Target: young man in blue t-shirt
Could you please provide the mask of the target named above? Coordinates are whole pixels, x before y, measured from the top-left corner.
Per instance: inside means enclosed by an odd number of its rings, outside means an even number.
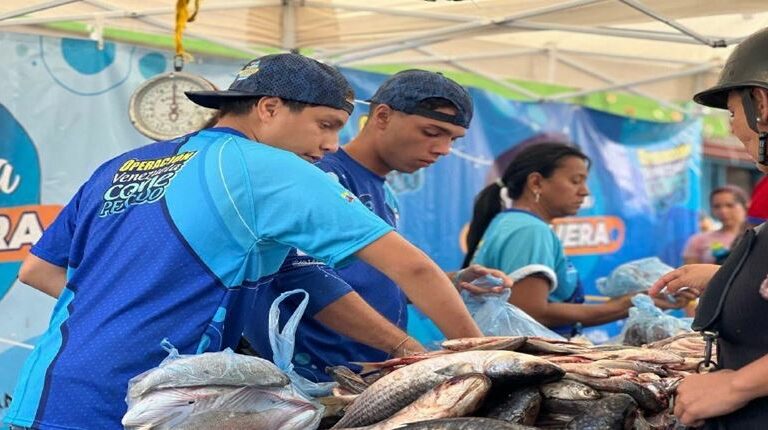
[[[33,249],[21,268],[19,280],[58,298],[48,330],[41,337],[23,369],[4,421],[13,426],[38,429],[119,429],[129,379],[159,364],[166,355],[159,343],[166,337],[183,355],[214,351],[238,344],[253,291],[263,284],[262,277],[276,272],[293,246],[335,267],[358,257],[397,280],[413,301],[423,307],[451,337],[481,335],[443,271],[337,183],[308,163],[338,149],[338,134],[352,111],[353,92],[344,78],[333,68],[296,54],[276,54],[252,61],[241,70],[228,90],[186,94],[197,104],[221,110],[216,127],[130,151],[102,164],[86,182]]]
[[[343,365],[358,369],[352,362],[381,361],[391,356],[423,351],[423,347],[405,334],[407,319],[406,298],[396,281],[365,262],[357,262],[335,271],[300,250],[293,250],[271,283],[271,288],[261,290],[257,295],[255,310],[246,325],[245,335],[251,346],[261,357],[272,358],[272,350],[267,339],[267,314],[272,301],[282,292],[300,288],[311,293],[306,313],[298,327],[293,363],[298,372],[312,381],[327,381],[326,366]],[[359,135],[342,149],[315,164],[355,195],[367,207],[393,228],[397,228],[398,212],[396,199],[385,180],[387,174],[394,171],[410,173],[428,166],[449,153],[453,141],[465,135],[472,116],[472,101],[467,91],[455,82],[439,74],[420,70],[407,70],[394,75],[383,84],[371,99],[369,118]],[[500,272],[474,266],[453,277],[458,287],[473,288],[467,283],[490,272],[504,278],[508,287],[512,281]],[[284,319],[297,307],[297,302],[287,302],[291,312],[280,312]]]

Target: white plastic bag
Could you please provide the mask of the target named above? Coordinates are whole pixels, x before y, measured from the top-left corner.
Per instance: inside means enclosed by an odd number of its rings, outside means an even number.
[[[665,313],[655,305],[650,297],[642,294],[639,294],[630,299],[634,305],[629,311],[629,316],[624,325],[621,333],[619,337],[621,343],[627,345],[639,346],[667,338],[675,335],[681,332],[691,331],[691,319],[680,319]]]
[[[621,265],[614,269],[608,277],[603,277],[596,280],[596,286],[599,292],[604,295],[610,297],[616,297],[632,293],[646,291],[663,275],[673,270],[671,266],[664,264],[661,260],[656,257],[649,257],[628,262]]]
[[[281,370],[287,374],[295,388],[308,397],[321,397],[330,395],[335,382],[312,382],[298,374],[295,370],[292,362],[295,345],[295,332],[307,306],[309,295],[305,290],[297,289],[283,293],[275,299],[270,308],[269,315],[269,339],[273,354],[273,361]],[[294,313],[290,316],[283,329],[280,331],[280,311],[279,306],[286,298],[297,294],[303,294],[304,297]]]
[[[520,309],[508,302],[511,292],[508,288],[500,293],[472,294],[466,291],[462,291],[462,297],[471,315],[485,336],[536,336],[554,339],[564,340],[563,337],[544,326]],[[475,281],[471,284],[483,287],[491,288],[502,284],[501,279],[488,275]]]

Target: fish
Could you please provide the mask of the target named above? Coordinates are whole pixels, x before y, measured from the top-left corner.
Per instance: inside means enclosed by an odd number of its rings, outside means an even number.
[[[626,349],[600,351],[580,353],[576,354],[577,356],[594,360],[618,359],[627,360],[635,360],[649,363],[666,365],[679,364],[683,363],[684,359],[678,355],[667,351],[644,348],[624,348]]]
[[[224,351],[186,356],[166,361],[131,380],[129,384],[128,397],[130,402],[139,398],[146,393],[157,389],[216,385],[235,386],[283,387],[290,382],[289,378],[272,363],[261,358],[234,353],[228,349]]]
[[[601,430],[630,429],[634,424],[637,414],[637,405],[631,396],[624,394],[615,394],[602,399],[590,402],[591,406],[582,413],[578,415],[566,425],[565,429],[582,430]]]
[[[603,378],[591,378],[574,374],[568,374],[564,377],[587,385],[599,391],[615,393],[625,393],[631,396],[642,409],[653,412],[656,412],[666,408],[669,401],[662,389],[657,389],[651,384],[643,384],[628,378],[621,377]]]
[[[462,418],[448,418],[433,420],[417,422],[406,424],[396,428],[399,430],[535,430],[535,427],[511,423],[499,420],[489,418],[471,417],[464,417]]]
[[[566,400],[590,400],[599,399],[601,396],[599,392],[587,385],[573,380],[564,379],[562,380],[541,385],[540,389],[542,394],[546,398],[550,398]]]
[[[328,375],[338,383],[341,388],[352,394],[360,394],[371,385],[357,374],[345,366],[328,366],[325,370]]]
[[[462,338],[446,340],[441,345],[443,349],[459,352],[461,351],[480,350],[516,350],[521,346],[526,343],[527,337],[523,336],[487,336],[485,337]]]
[[[535,337],[529,337],[524,344],[517,350],[521,352],[539,355],[542,354],[575,354],[588,352],[590,349],[584,345],[565,341],[560,341]]]
[[[421,361],[438,356],[451,354],[455,351],[445,350],[438,350],[415,354],[408,356],[392,358],[381,362],[353,362],[351,363],[362,367],[360,374],[365,375],[373,372],[388,371],[415,363]]]
[[[429,358],[393,371],[377,380],[348,407],[344,416],[334,428],[338,428],[371,425],[387,418],[414,401],[421,395],[436,385],[449,379],[454,376],[470,373],[482,373],[494,380],[511,383],[549,382],[560,379],[565,373],[559,366],[537,357],[510,351],[467,351]]]
[[[424,394],[415,401],[386,420],[365,428],[369,430],[390,430],[411,422],[435,419],[459,417],[470,414],[476,411],[490,389],[491,385],[490,379],[482,374],[468,374],[455,377],[438,385]]]
[[[497,419],[516,424],[533,425],[538,417],[541,408],[542,396],[537,386],[527,386],[523,387],[505,388],[503,393],[496,393],[494,389],[486,400],[483,411],[481,411],[481,415],[489,418]]]
[[[615,359],[611,360],[599,360],[594,363],[604,368],[613,369],[622,369],[634,371],[636,373],[654,373],[659,376],[664,377],[668,376],[669,372],[661,365],[632,360],[626,360]]]
[[[571,373],[581,374],[581,375],[599,378],[606,378],[611,376],[614,374],[609,369],[601,366],[592,361],[588,363],[558,363],[559,366],[563,368],[566,372]]]
[[[290,391],[280,388],[258,387],[207,386],[197,387],[169,388],[152,391],[131,406],[122,419],[123,426],[127,429],[192,429],[220,428],[226,424],[230,428],[257,428],[304,429],[320,419],[320,411],[313,403],[292,395]]]

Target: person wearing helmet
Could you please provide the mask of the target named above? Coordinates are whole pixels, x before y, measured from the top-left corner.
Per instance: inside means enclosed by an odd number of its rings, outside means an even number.
[[[700,264],[684,266],[662,277],[651,289],[651,294],[657,294],[663,290],[673,293],[685,287],[702,294],[692,328],[704,333],[710,353],[714,343],[717,348],[717,363],[704,361],[699,368],[710,367],[710,373],[692,374],[684,379],[677,389],[674,410],[675,414],[683,424],[697,427],[703,425],[708,429],[762,429],[768,427],[768,316],[768,229],[764,224],[748,229],[722,266]],[[713,108],[726,109],[730,112],[732,132],[742,143],[761,171],[767,174],[766,143],[768,135],[768,28],[751,35],[736,47],[728,59],[716,86],[693,96],[696,102]]]

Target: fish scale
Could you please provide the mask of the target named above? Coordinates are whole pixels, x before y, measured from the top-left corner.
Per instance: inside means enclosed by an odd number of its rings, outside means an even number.
[[[350,405],[344,416],[333,428],[339,428],[369,425],[385,419],[414,401],[428,390],[452,377],[469,373],[482,373],[493,379],[500,379],[512,381],[553,380],[560,379],[565,372],[558,366],[540,358],[525,354],[508,351],[467,351],[427,359],[393,371],[375,382]]]

